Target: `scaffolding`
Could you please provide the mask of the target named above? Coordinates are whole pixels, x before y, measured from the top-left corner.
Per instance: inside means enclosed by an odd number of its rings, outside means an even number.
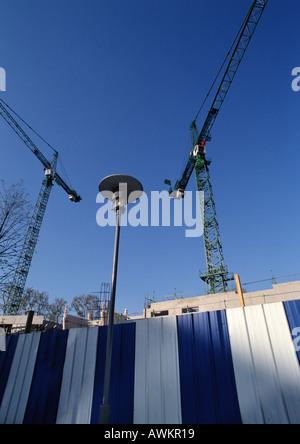
[[[94,320],[98,320],[100,321],[100,325],[108,325],[108,317],[110,305],[110,283],[101,282],[101,288],[99,294],[98,304],[98,308],[96,316],[95,315]]]

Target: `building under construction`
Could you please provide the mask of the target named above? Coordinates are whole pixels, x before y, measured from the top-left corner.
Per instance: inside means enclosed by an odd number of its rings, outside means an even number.
[[[198,130],[196,123],[201,107],[190,127],[191,143],[187,161],[183,170],[173,186],[169,180],[164,181],[172,198],[182,199],[191,176],[195,172],[197,190],[200,196],[206,269],[200,272],[200,278],[205,282],[209,294],[205,296],[149,302],[141,316],[118,315],[114,318],[109,394],[112,424],[300,424],[300,281],[272,285],[272,289],[245,293],[236,274],[236,290],[229,291],[229,283],[233,278],[225,262],[210,174],[211,160],[206,157],[207,147],[212,138],[212,129],[257,26],[269,0],[254,0],[224,61],[212,88],[221,72],[221,81],[202,127]],[[32,331],[28,319],[22,320],[26,334],[1,335],[0,368],[0,424],[96,424],[99,420],[99,409],[103,399],[108,330],[107,317],[110,308],[107,299],[99,308],[99,316],[97,320],[74,317],[65,312],[63,328],[50,331]],[[81,196],[64,181],[56,171],[58,152],[53,149],[53,157],[49,162],[17,121],[18,117],[4,101],[0,99],[0,115],[44,166],[45,175],[11,286],[2,325],[19,326],[18,319],[7,319],[18,314],[22,296],[46,208],[53,185],[57,184],[66,192],[72,202],[81,202]],[[39,321],[32,318],[32,325]]]
[[[246,306],[271,303],[284,301],[288,301],[300,298],[300,281],[273,284],[272,288],[253,292],[244,292],[239,284],[239,278],[236,274],[237,282],[237,286],[236,290],[229,291],[224,293],[186,298],[179,297],[168,300],[161,299],[152,301],[146,305],[142,315],[130,316],[130,319],[136,319],[163,316],[180,315],[186,313],[195,313],[220,310],[242,306]]]

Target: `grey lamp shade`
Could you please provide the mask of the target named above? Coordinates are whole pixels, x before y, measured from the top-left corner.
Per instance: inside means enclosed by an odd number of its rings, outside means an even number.
[[[143,188],[141,183],[136,179],[130,176],[126,175],[119,174],[115,174],[106,177],[102,179],[99,185],[99,191],[103,196],[109,200],[114,201],[119,200],[122,205],[129,203],[135,202],[143,193]]]

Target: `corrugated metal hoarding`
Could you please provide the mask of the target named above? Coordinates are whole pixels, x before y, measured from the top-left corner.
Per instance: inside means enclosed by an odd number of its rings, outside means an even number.
[[[300,369],[296,334],[300,335],[300,301],[291,301],[211,312],[148,319],[116,325],[114,329],[112,372],[110,395],[113,424],[177,424],[300,423]],[[7,337],[6,352],[0,352],[0,423],[37,424],[97,424],[99,408],[102,398],[107,327],[92,327],[62,331],[39,333]]]

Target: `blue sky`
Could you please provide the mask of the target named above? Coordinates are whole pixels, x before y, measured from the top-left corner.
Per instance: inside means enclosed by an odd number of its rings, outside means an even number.
[[[101,0],[12,0],[1,2],[0,31],[0,66],[6,70],[8,91],[0,93],[2,98],[51,144],[57,149],[72,184],[83,199],[78,205],[70,203],[65,192],[57,186],[52,191],[27,285],[49,292],[50,299],[63,296],[70,303],[73,297],[99,290],[102,283],[111,280],[114,227],[99,228],[96,223],[98,182],[105,176],[115,173],[130,174],[141,180],[146,192],[164,189],[164,179],[169,178],[174,183],[180,175],[189,136],[189,126],[196,114],[251,3],[247,0]],[[280,0],[270,0],[267,6],[213,129],[213,139],[207,146],[208,156],[212,158],[211,174],[226,264],[230,271],[240,274],[243,283],[270,277],[270,269],[277,276],[299,272],[299,138],[299,115],[300,93],[292,91],[292,69],[300,65],[298,44],[300,4],[298,0],[289,0],[284,6]],[[203,238],[185,238],[184,227],[126,227],[121,232],[116,309],[142,312],[145,294],[160,296],[180,291],[188,297],[205,293],[197,271],[205,266]],[[1,122],[0,176],[8,185],[22,179],[32,201],[36,200],[44,176],[39,162],[6,124]],[[196,123],[201,129],[213,95]],[[52,152],[40,143],[40,150],[51,160]],[[195,180],[192,176],[187,190],[195,190]]]

